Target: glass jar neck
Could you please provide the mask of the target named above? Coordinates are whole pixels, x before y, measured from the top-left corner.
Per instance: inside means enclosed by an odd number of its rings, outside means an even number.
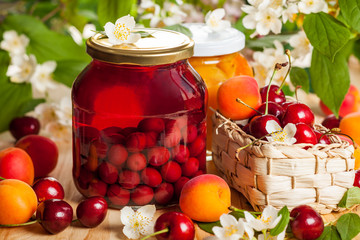
[[[182,60],[172,63],[160,65],[154,65],[146,66],[131,64],[119,64],[108,62],[101,61],[96,59],[93,59],[92,64],[93,65],[97,67],[102,67],[107,68],[109,67],[114,68],[120,68],[132,70],[145,69],[168,69],[178,67],[179,65],[183,65],[188,64],[188,60],[186,59]]]

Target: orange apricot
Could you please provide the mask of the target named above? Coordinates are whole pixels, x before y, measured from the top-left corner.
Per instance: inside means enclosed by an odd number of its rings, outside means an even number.
[[[360,121],[360,112],[354,112],[347,115],[340,121],[340,125],[339,127],[342,133],[349,135],[357,144],[358,145],[360,145],[360,127],[359,123]]]
[[[15,179],[7,179],[0,182],[0,219],[0,224],[18,224],[27,222],[35,212],[37,207],[37,198],[35,193],[31,187],[26,183],[22,181]]]
[[[239,98],[248,105],[256,109],[260,108],[261,102],[261,98],[257,81],[252,77],[243,75],[231,78],[224,82],[219,88],[217,94],[218,109],[224,116],[234,120],[241,120],[249,118],[255,114],[256,112],[248,107],[235,101]]]
[[[355,163],[355,165],[354,169],[356,170],[360,169],[360,149],[358,146],[354,151]]]
[[[180,209],[189,217],[194,220],[205,222],[211,222],[218,221],[221,215],[229,212],[228,208],[231,204],[231,192],[229,187],[225,180],[216,175],[210,174],[204,174],[193,178],[188,181],[183,187],[180,197],[179,201]]]
[[[0,151],[0,177],[7,179],[17,179],[25,182],[30,185],[32,185],[34,178],[34,168],[32,160],[28,154],[22,149],[13,147],[10,147]]]

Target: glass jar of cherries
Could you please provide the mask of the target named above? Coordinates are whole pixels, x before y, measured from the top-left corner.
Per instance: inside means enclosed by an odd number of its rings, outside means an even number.
[[[104,196],[112,207],[138,206],[154,203],[158,205],[168,205],[177,202],[183,185],[190,179],[206,172],[206,118],[207,92],[204,82],[189,64],[187,59],[193,55],[193,41],[183,34],[163,29],[137,29],[147,33],[149,37],[141,38],[137,43],[112,46],[106,37],[100,34],[95,35],[87,41],[87,52],[94,59],[75,80],[72,90],[73,112],[73,176],[76,187],[85,196]]]
[[[214,109],[218,109],[217,104],[217,91],[221,83],[232,77],[239,75],[246,75],[253,76],[252,68],[244,57],[240,52],[245,46],[245,37],[243,33],[234,28],[226,28],[219,31],[214,31],[204,23],[186,23],[185,26],[189,28],[193,35],[192,38],[195,41],[194,54],[189,60],[190,63],[201,76],[204,80],[209,93],[208,106]],[[207,116],[207,150],[211,151],[212,137],[212,122],[211,118],[213,114],[210,112]]]

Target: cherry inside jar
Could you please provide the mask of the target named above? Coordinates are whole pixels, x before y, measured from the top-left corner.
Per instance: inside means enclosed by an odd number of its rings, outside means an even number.
[[[151,59],[155,53],[148,50],[140,54],[146,58],[149,52],[149,63],[140,62],[134,57],[126,59],[125,64],[114,58],[126,52],[136,55],[141,47],[141,43],[133,50],[127,48],[109,53],[105,56],[96,53],[107,50],[93,49],[92,44],[96,43],[96,34],[88,45],[88,52],[94,59],[77,78],[72,88],[73,112],[73,176],[76,187],[85,196],[104,196],[112,207],[139,206],[148,204],[167,205],[177,202],[183,184],[189,179],[206,172],[206,115],[207,91],[203,81],[188,63],[186,54],[176,54],[179,50],[167,46],[163,48],[171,58],[164,58],[164,53],[157,51],[161,56]],[[183,51],[191,49],[193,45],[190,39]],[[166,34],[179,34],[167,30]],[[186,36],[181,36],[187,41]]]

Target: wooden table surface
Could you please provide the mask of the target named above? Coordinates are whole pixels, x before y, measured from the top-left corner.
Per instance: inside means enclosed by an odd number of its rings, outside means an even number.
[[[122,232],[123,225],[121,224],[120,217],[120,210],[116,209],[109,209],[107,216],[102,224],[95,228],[88,228],[82,227],[79,223],[75,223],[59,234],[53,235],[47,233],[39,224],[35,224],[23,227],[5,228],[0,228],[0,240],[40,240],[44,239],[57,240],[65,240],[69,239],[74,240],[92,240],[127,239]],[[84,198],[76,189],[72,179],[72,155],[70,146],[64,146],[59,149],[60,154],[58,163],[56,169],[49,175],[59,179],[65,190],[65,199],[73,208],[75,211],[77,204]],[[249,210],[252,210],[251,206],[241,194],[232,189],[232,205],[238,208]],[[211,235],[199,229],[196,225],[196,240],[201,240]],[[327,222],[333,221],[339,217],[338,213],[323,215],[324,220]],[[207,167],[208,173],[212,173],[217,174],[216,168],[212,162],[208,162]],[[155,217],[157,217],[166,211],[173,210],[179,210],[178,206],[169,208],[158,210]],[[8,144],[0,143],[0,149],[2,149]],[[360,207],[353,210],[359,214],[360,214]],[[4,138],[8,138],[7,136],[3,137],[0,136],[0,140]],[[360,239],[359,235],[357,239]]]

